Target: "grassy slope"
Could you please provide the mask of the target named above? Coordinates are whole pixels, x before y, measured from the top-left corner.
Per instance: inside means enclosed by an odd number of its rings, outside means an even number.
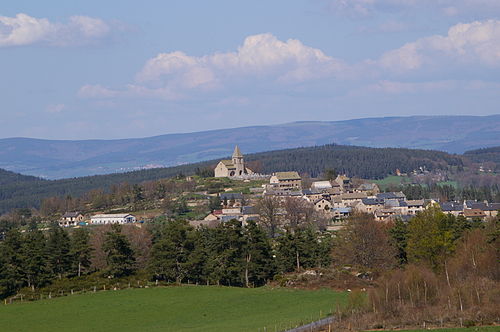
[[[400,330],[397,332],[430,332],[428,331],[437,332],[499,332],[500,330],[500,326],[484,326],[486,327],[482,327],[460,328],[455,328],[433,329],[424,329],[404,330]],[[391,331],[395,331],[393,330],[388,330],[387,332]],[[380,332],[386,332],[384,331],[377,331]]]
[[[83,331],[221,331],[256,331],[266,326],[270,332],[277,324],[278,330],[282,330],[294,323],[309,322],[313,316],[317,320],[321,309],[323,315],[336,307],[337,303],[344,304],[347,298],[346,294],[328,290],[308,291],[264,288],[252,289],[207,286],[175,287],[99,292],[94,294],[78,295],[28,303],[0,306],[0,331],[12,332],[21,331],[53,332],[64,331],[76,332]]]

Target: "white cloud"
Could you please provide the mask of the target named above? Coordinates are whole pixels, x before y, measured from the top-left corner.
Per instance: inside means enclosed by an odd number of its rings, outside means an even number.
[[[109,24],[100,19],[83,16],[72,16],[67,23],[50,22],[47,18],[36,18],[19,12],[15,17],[0,16],[0,47],[18,46],[22,46],[34,44],[42,44],[54,46],[60,46],[79,45],[91,42],[105,38],[110,34],[111,28]]]
[[[66,107],[64,104],[52,104],[47,106],[46,111],[50,113],[59,113],[63,111]]]
[[[121,90],[114,90],[97,85],[86,85],[80,89],[79,96],[86,98],[101,98],[121,96],[138,97],[156,97],[173,100],[183,98],[185,92],[194,89],[204,92],[220,89],[231,85],[235,82],[263,81],[278,85],[294,84],[316,79],[345,75],[348,68],[340,61],[326,55],[320,50],[305,45],[298,40],[292,39],[281,41],[271,34],[260,34],[247,37],[236,52],[219,53],[198,57],[187,55],[180,51],[159,54],[155,57],[147,61],[143,68],[136,76],[136,83],[132,84]]]
[[[494,13],[500,14],[500,1],[496,0],[329,0],[328,5],[329,9],[334,12],[342,15],[347,14],[360,17],[370,16],[378,12],[393,13],[399,13],[403,11],[411,11],[415,9],[427,9],[432,11],[432,13],[440,13],[449,16],[458,16],[479,15],[485,17],[490,17]]]
[[[478,21],[466,24],[458,24],[451,27],[446,36],[436,35],[419,39],[414,42],[408,43],[398,49],[393,50],[386,53],[380,58],[379,63],[384,68],[397,71],[407,71],[416,70],[426,65],[434,65],[439,64],[443,66],[468,64],[474,66],[481,65],[491,67],[500,67],[500,21],[494,20],[489,20],[481,22]]]
[[[229,77],[240,75],[257,77],[262,75],[267,76],[272,73],[275,79],[283,81],[302,81],[332,74],[341,70],[343,66],[340,61],[324,54],[321,50],[306,46],[298,40],[290,39],[285,42],[279,40],[270,33],[248,36],[236,52],[220,53],[199,57],[189,56],[182,52],[163,53],[148,61],[137,77],[138,82],[154,81],[163,78],[173,77],[177,83],[190,88],[211,84],[215,84]]]
[[[437,89],[454,88],[447,80],[478,79],[474,74],[481,70],[500,69],[500,21],[488,20],[487,21],[453,25],[446,35],[435,35],[419,39],[387,52],[377,59],[367,59],[351,65],[293,39],[282,41],[271,34],[260,34],[247,37],[235,52],[218,53],[202,56],[191,56],[179,51],[159,54],[146,62],[142,69],[137,73],[135,82],[117,89],[96,85],[85,85],[79,91],[79,96],[83,98],[107,99],[112,98],[147,98],[169,100],[196,99],[203,100],[209,93],[220,99],[229,98],[233,94],[240,95],[261,90],[268,94],[305,93],[322,91],[331,94],[338,94],[348,90],[354,86],[363,87],[371,84],[372,91],[402,93],[420,90],[427,86],[429,90]],[[440,82],[423,85],[419,83],[404,83],[394,82],[398,80],[409,81],[414,79]],[[437,72],[444,73],[452,77],[436,75]],[[463,73],[465,69],[470,77],[465,77]]]

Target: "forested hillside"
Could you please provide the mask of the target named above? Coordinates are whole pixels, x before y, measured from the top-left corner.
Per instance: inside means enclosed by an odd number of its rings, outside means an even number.
[[[426,150],[417,150],[397,148],[374,148],[332,145],[323,146],[283,150],[251,155],[246,159],[250,161],[258,161],[262,164],[263,172],[268,173],[278,171],[296,170],[314,177],[319,176],[324,170],[329,168],[350,176],[368,179],[379,179],[394,173],[397,168],[402,172],[409,172],[420,167],[430,170],[447,169],[453,166],[463,166],[462,157],[438,151]]]
[[[485,162],[493,162],[499,164],[500,162],[500,146],[495,147],[473,150],[471,150],[464,153],[464,155],[470,159],[471,161],[484,163]]]
[[[462,165],[461,156],[453,155],[438,151],[389,148],[371,148],[335,145],[326,145],[318,147],[290,149],[251,154],[245,157],[251,167],[255,168],[257,172],[268,173],[278,171],[295,170],[301,173],[306,173],[314,177],[318,176],[327,168],[334,169],[341,173],[363,178],[372,179],[382,178],[398,169],[404,172],[410,171],[419,167],[424,167],[429,170],[442,169]],[[107,190],[110,186],[126,182],[132,184],[176,176],[180,174],[187,175],[193,174],[198,170],[212,169],[218,160],[204,162],[166,168],[161,168],[123,173],[57,180],[43,180],[6,171],[0,172],[0,201],[0,213],[4,213],[14,208],[31,207],[39,207],[40,203],[43,198],[54,196],[69,196],[77,197],[93,189],[101,188]]]

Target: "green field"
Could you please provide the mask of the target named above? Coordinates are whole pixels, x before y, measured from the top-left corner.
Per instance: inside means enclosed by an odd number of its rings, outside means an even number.
[[[402,330],[398,330],[398,332],[430,332],[428,331],[437,332],[499,332],[500,330],[500,326],[488,326],[484,327],[480,327],[460,328],[456,328],[424,329]],[[380,332],[392,332],[395,330],[388,330],[386,331],[377,331]]]
[[[263,331],[265,326],[267,331],[283,330],[292,325],[319,319],[320,312],[324,316],[338,305],[346,304],[348,294],[326,290],[313,291],[263,288],[252,289],[210,286],[182,286],[172,287],[98,292],[26,303],[22,303],[0,306],[0,331],[12,332],[21,331],[53,332],[64,331],[117,331],[121,332],[144,331],[259,331]]]

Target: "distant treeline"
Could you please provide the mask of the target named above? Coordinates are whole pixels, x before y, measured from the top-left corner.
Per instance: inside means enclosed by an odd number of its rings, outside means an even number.
[[[447,170],[453,167],[459,168],[463,167],[462,156],[449,154],[444,152],[428,150],[416,150],[397,148],[370,148],[350,146],[343,146],[331,144],[317,147],[299,148],[258,153],[245,156],[251,168],[258,172],[267,173],[278,171],[296,170],[301,173],[306,173],[313,177],[317,177],[326,169],[334,169],[339,173],[344,173],[351,176],[369,179],[379,179],[395,172],[396,168],[403,172],[408,172],[423,166],[430,171],[439,169]],[[67,196],[78,197],[94,189],[110,190],[111,186],[123,183],[135,184],[160,179],[193,174],[210,175],[218,160],[165,168],[152,169],[121,173],[56,180],[46,180],[29,176],[25,176],[2,170],[0,174],[0,214],[5,213],[15,208],[39,207],[43,198],[58,196]]]
[[[497,164],[497,168],[499,168],[500,160],[500,145],[499,147],[483,148],[484,149],[471,150],[464,153],[464,157],[465,156],[469,159],[474,162],[482,163],[487,162],[493,162]]]
[[[453,166],[463,167],[463,161],[461,156],[449,154],[445,152],[429,150],[420,150],[397,148],[374,148],[350,146],[345,146],[332,144],[323,146],[289,149],[249,155],[247,161],[259,161],[262,165],[262,171],[266,173],[278,171],[296,170],[302,173],[307,173],[312,177],[318,177],[326,169],[334,169],[339,173],[366,179],[381,179],[395,172],[397,168],[402,172],[409,172],[422,167],[430,171],[439,169],[446,170]]]

